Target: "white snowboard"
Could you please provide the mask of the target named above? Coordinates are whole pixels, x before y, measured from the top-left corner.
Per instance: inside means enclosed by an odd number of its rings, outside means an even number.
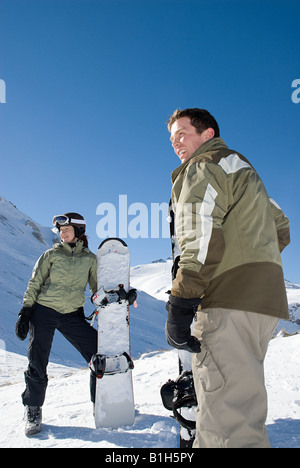
[[[134,424],[135,414],[132,375],[133,370],[129,369],[125,372],[110,374],[105,374],[101,379],[97,379],[96,390],[95,419],[96,428],[103,427],[117,428],[126,425]],[[120,303],[114,302],[98,309],[98,353],[110,357],[121,356],[124,352],[130,356],[129,306],[127,300]],[[127,293],[129,289],[130,257],[129,249],[124,241],[112,237],[102,242],[97,251],[97,258],[98,268],[97,275],[98,289],[103,287],[105,291],[118,290],[121,283]]]

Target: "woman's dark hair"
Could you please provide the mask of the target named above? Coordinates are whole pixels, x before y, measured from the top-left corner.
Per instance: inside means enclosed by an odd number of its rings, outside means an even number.
[[[80,240],[83,241],[84,248],[85,247],[89,248],[88,247],[88,239],[86,235],[84,233],[82,236],[81,234]]]

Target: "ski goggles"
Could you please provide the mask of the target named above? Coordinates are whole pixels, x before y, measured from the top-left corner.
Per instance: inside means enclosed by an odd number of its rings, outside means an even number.
[[[65,226],[71,224],[75,224],[86,225],[86,224],[85,220],[82,220],[71,218],[65,215],[58,215],[53,217],[52,224],[56,227],[58,223],[61,226]]]

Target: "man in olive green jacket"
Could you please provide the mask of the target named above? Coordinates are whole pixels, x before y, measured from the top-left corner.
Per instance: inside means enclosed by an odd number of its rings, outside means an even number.
[[[270,447],[265,427],[267,411],[267,400],[263,372],[263,363],[269,342],[280,318],[288,319],[289,315],[280,253],[289,242],[289,222],[277,204],[270,199],[260,178],[250,162],[241,154],[229,149],[220,137],[218,124],[207,111],[198,109],[187,109],[174,112],[169,121],[169,129],[173,148],[182,163],[172,174],[172,203],[175,237],[172,242],[178,244],[178,256],[168,308],[169,312],[166,327],[166,336],[169,344],[179,349],[184,349],[193,353],[193,373],[198,402],[196,439],[193,447]],[[196,322],[191,335],[191,325],[197,309]]]

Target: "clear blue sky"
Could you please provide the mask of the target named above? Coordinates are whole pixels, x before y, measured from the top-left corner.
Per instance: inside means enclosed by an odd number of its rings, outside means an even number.
[[[51,226],[52,215],[76,210],[86,216],[91,249],[95,251],[100,241],[95,229],[101,217],[96,214],[97,205],[104,202],[113,204],[118,212],[119,195],[127,195],[127,204],[140,203],[150,209],[152,203],[168,203],[171,188],[170,173],[180,164],[171,147],[165,122],[175,108],[198,107],[208,109],[219,122],[222,137],[230,147],[244,154],[257,169],[269,193],[290,217],[293,242],[283,255],[285,278],[300,283],[299,161],[300,105],[292,102],[292,82],[300,77],[300,56],[299,0],[56,0],[0,0],[0,78],[6,82],[6,104],[0,104],[0,138],[1,152],[0,193],[41,225]],[[169,239],[131,239],[127,239],[132,253],[132,264],[146,263],[160,257],[165,258],[170,255]],[[128,222],[136,217],[128,214]]]

